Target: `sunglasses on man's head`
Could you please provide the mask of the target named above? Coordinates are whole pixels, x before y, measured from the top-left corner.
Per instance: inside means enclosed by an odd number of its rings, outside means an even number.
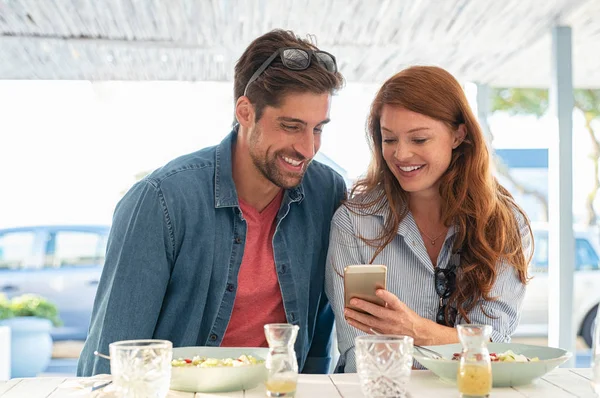
[[[281,48],[274,52],[257,70],[250,78],[244,90],[244,97],[247,93],[248,87],[255,81],[278,56],[280,56],[282,62],[285,67],[291,70],[301,71],[307,69],[310,65],[313,59],[313,58],[329,72],[332,73],[337,73],[337,64],[334,56],[324,51],[314,51],[296,48]]]
[[[454,326],[455,322],[456,322],[457,312],[456,308],[450,307],[448,309],[448,317],[446,317],[446,312],[447,304],[444,304],[444,300],[447,300],[453,294],[456,289],[456,270],[460,262],[460,251],[453,255],[453,259],[454,261],[452,265],[445,269],[439,268],[436,269],[434,274],[435,278],[435,290],[439,297],[440,306],[436,315],[436,323],[447,326]]]

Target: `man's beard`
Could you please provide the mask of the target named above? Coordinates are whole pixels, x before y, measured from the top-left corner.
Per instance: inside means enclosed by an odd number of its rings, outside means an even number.
[[[262,132],[257,128],[250,140],[250,155],[253,162],[256,167],[266,179],[275,185],[281,188],[286,189],[294,188],[300,184],[302,180],[308,165],[306,158],[299,153],[292,150],[293,153],[288,153],[284,151],[278,151],[272,154],[267,151],[264,155],[257,153],[253,150],[257,145]],[[277,164],[281,156],[285,156],[297,160],[305,162],[301,173],[287,173],[280,168]]]

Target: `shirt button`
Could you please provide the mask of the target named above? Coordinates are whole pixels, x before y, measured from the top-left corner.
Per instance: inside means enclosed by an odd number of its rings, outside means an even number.
[[[240,237],[236,237],[234,241],[235,241],[236,244],[240,244],[242,243],[242,239]]]
[[[234,285],[232,284],[227,284],[227,291],[232,292],[234,291]]]
[[[218,337],[216,334],[211,334],[209,338],[212,341],[216,341]]]
[[[416,243],[413,239],[412,243],[413,247],[416,246]]]
[[[291,322],[295,321],[295,316],[293,312],[289,314],[289,317]]]
[[[286,265],[284,264],[282,264],[279,271],[279,274],[285,274],[286,270]]]

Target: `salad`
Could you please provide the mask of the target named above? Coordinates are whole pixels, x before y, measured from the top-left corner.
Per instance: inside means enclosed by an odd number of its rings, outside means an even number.
[[[203,368],[226,367],[236,367],[253,365],[265,362],[250,355],[242,355],[237,358],[223,358],[225,359],[209,358],[195,356],[191,359],[185,358],[180,358],[172,360],[172,367],[198,367]]]
[[[524,355],[515,353],[511,350],[506,350],[508,351],[499,354],[495,353],[490,353],[490,358],[492,362],[535,362],[540,360],[536,357],[530,358]],[[452,360],[460,360],[460,353],[454,353]]]

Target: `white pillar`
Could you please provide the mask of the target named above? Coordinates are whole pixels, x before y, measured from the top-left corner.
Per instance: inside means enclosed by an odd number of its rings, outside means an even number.
[[[0,381],[10,379],[11,373],[11,329],[7,326],[0,326]]]
[[[478,120],[484,133],[489,150],[492,151],[492,145],[493,137],[490,128],[488,124],[488,119],[490,112],[491,107],[490,103],[490,99],[491,95],[489,85],[477,83],[477,92],[476,96],[477,106],[477,114]]]
[[[576,330],[573,321],[573,284],[575,256],[574,250],[572,188],[572,119],[574,102],[573,95],[572,68],[572,36],[570,27],[556,26],[552,32],[552,68],[550,92],[550,108],[556,120],[557,128],[549,149],[549,282],[549,329],[548,338],[549,346],[560,347],[573,353],[572,359],[562,366],[574,367]]]

